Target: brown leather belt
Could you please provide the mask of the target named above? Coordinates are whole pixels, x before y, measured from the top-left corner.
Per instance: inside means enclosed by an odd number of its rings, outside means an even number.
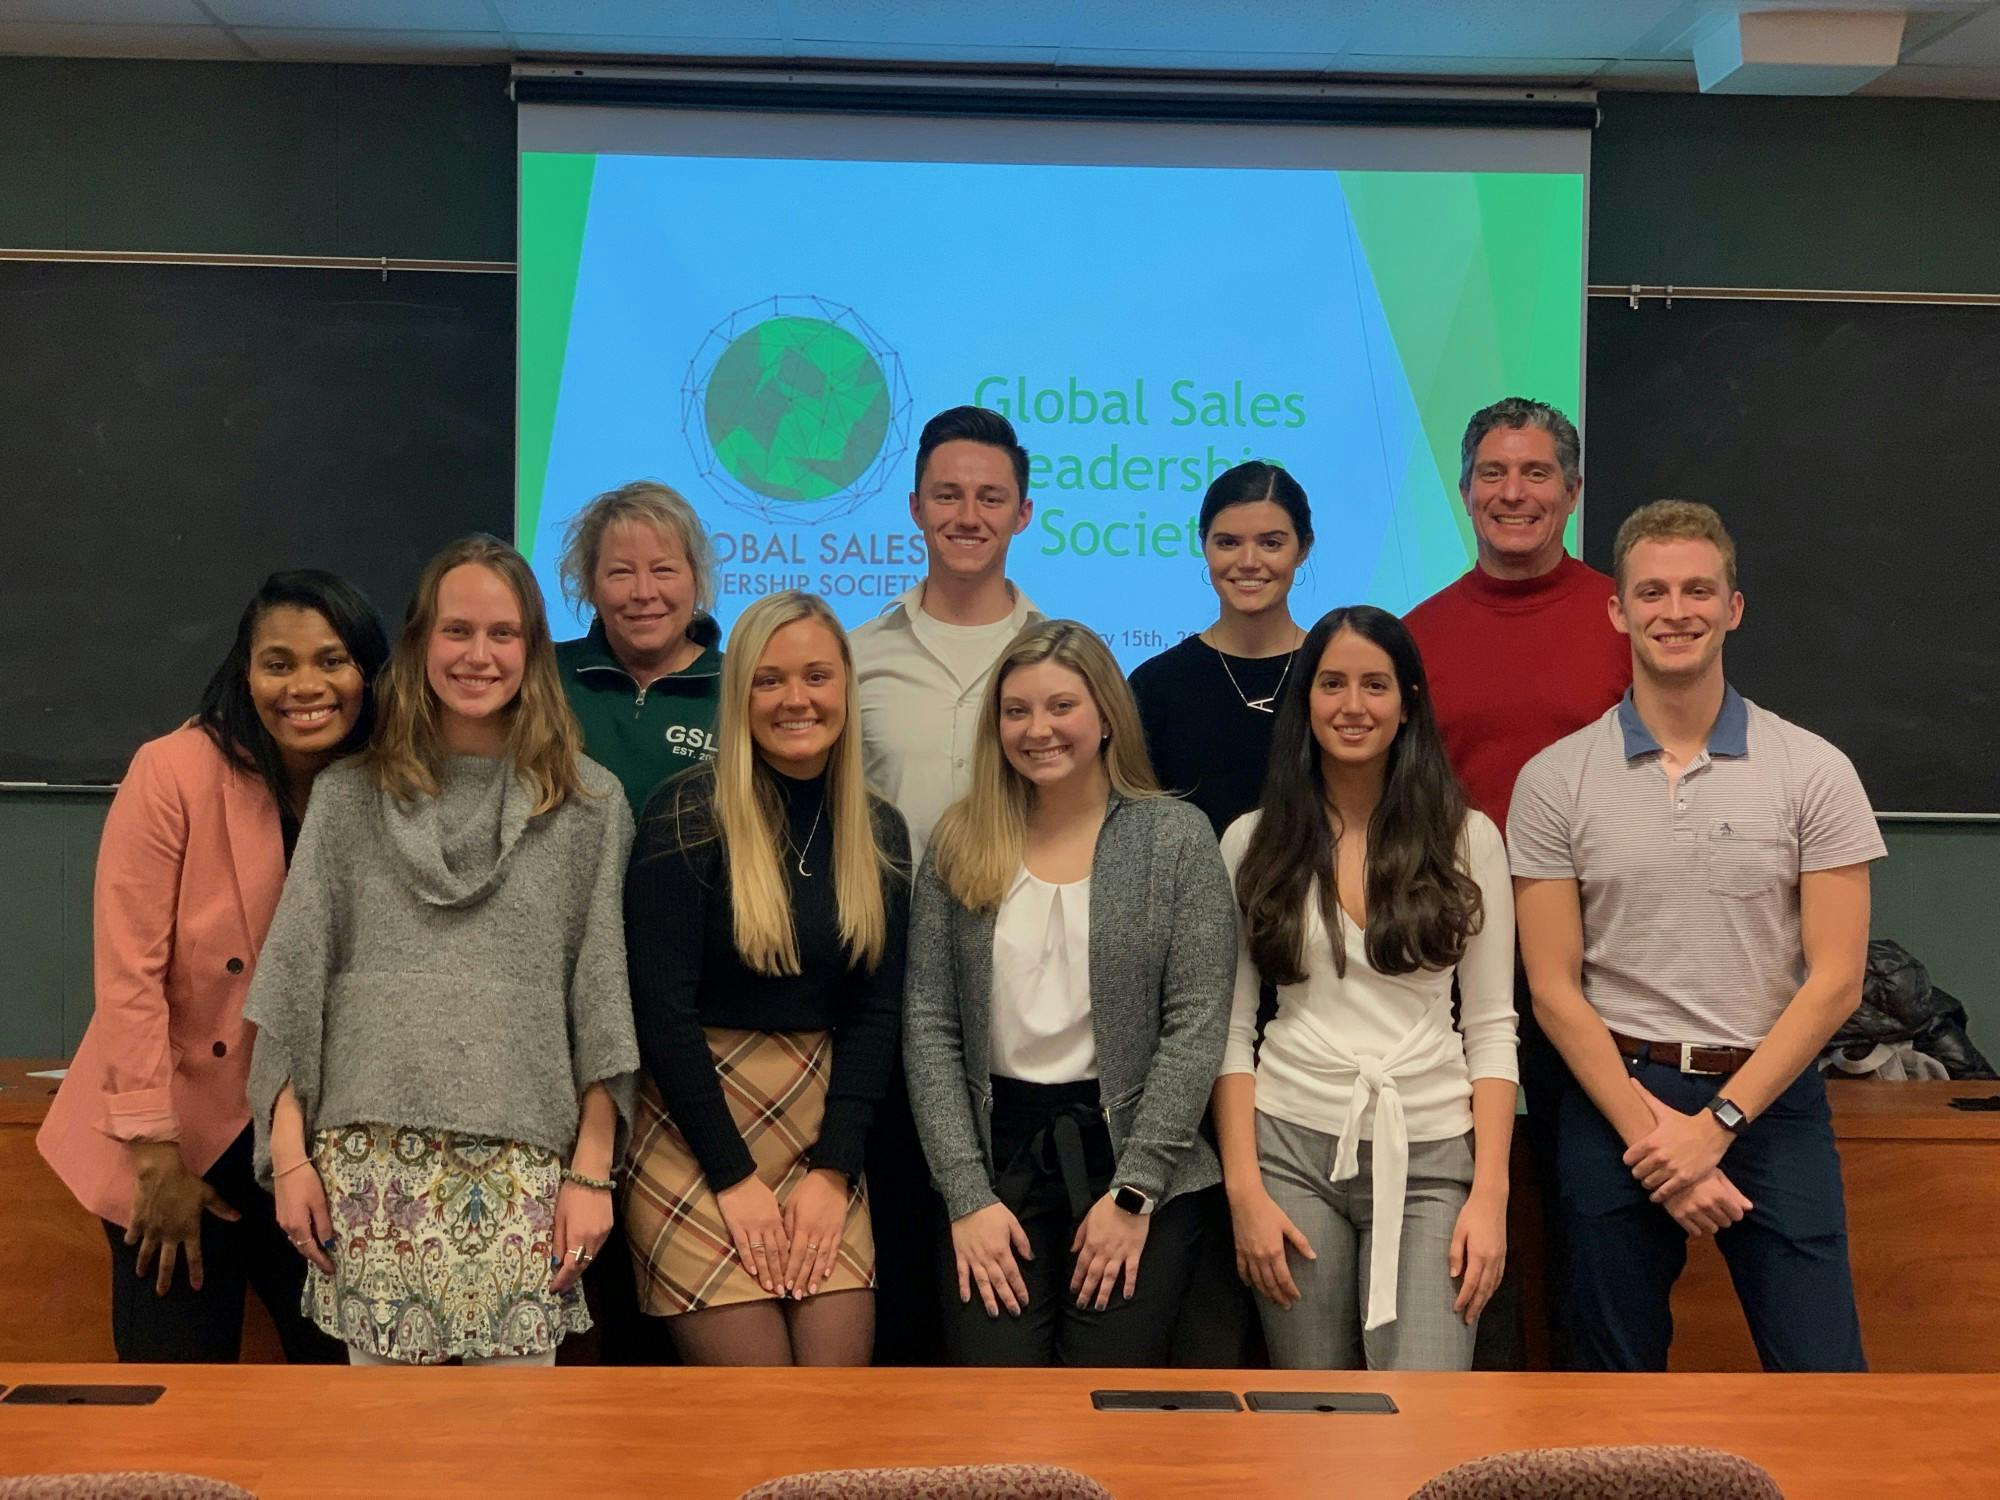
[[[1610,1034],[1620,1054],[1628,1061],[1649,1061],[1676,1069],[1686,1074],[1725,1076],[1732,1074],[1748,1062],[1752,1054],[1749,1049],[1710,1045],[1641,1041],[1613,1030]]]

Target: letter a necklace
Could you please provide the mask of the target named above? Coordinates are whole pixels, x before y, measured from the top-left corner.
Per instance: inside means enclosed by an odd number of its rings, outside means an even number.
[[[1296,644],[1286,655],[1286,661],[1279,678],[1270,693],[1263,697],[1253,700],[1245,694],[1229,666],[1227,655],[1218,648],[1213,648],[1234,691],[1247,709],[1269,714],[1275,714],[1274,703],[1289,673],[1289,669],[1297,650]]]

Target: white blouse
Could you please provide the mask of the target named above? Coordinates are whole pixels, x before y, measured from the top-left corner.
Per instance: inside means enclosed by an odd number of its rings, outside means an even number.
[[[1316,881],[1310,890],[1305,935],[1305,982],[1277,988],[1278,1009],[1252,1061],[1259,976],[1241,936],[1229,1041],[1221,1073],[1255,1075],[1255,1107],[1265,1113],[1339,1139],[1328,1177],[1337,1183],[1358,1175],[1360,1142],[1371,1142],[1374,1224],[1367,1329],[1394,1321],[1409,1143],[1453,1139],[1472,1129],[1471,1082],[1484,1077],[1518,1082],[1513,994],[1514,912],[1506,852],[1497,828],[1481,812],[1469,811],[1463,832],[1466,867],[1482,893],[1483,921],[1455,970],[1461,995],[1458,1025],[1452,1018],[1452,970],[1422,970],[1394,977],[1375,970],[1367,957],[1365,931],[1349,920],[1340,921],[1346,973],[1337,975]],[[1259,813],[1233,822],[1220,845],[1233,882]]]
[[[1021,867],[995,918],[990,1033],[992,1070],[997,1075],[1034,1083],[1067,1083],[1098,1076],[1090,1012],[1089,957],[1089,877],[1063,885],[1044,881]]]

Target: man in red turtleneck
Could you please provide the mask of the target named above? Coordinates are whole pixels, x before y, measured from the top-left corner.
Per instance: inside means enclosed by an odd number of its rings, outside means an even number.
[[[1504,830],[1514,784],[1524,764],[1541,750],[1599,717],[1623,696],[1632,679],[1629,644],[1611,623],[1606,603],[1616,590],[1611,578],[1565,553],[1564,528],[1578,501],[1582,481],[1578,431],[1563,413],[1540,401],[1511,396],[1473,414],[1462,440],[1460,492],[1477,540],[1477,561],[1466,574],[1414,608],[1404,617],[1421,653],[1444,746],[1474,805]],[[1526,986],[1517,979],[1517,1008],[1521,1017],[1520,1068],[1528,1115],[1525,1130],[1543,1199],[1553,1363],[1569,1366],[1568,1339],[1555,1319],[1563,1258],[1554,1165],[1554,1121],[1558,1101],[1570,1078],[1566,1066],[1536,1026]],[[1510,1352],[1482,1337],[1476,1369],[1511,1362]],[[1496,1303],[1484,1325],[1505,1327]]]
[[[1462,442],[1460,493],[1475,532],[1478,556],[1472,570],[1410,611],[1405,620],[1419,646],[1448,753],[1475,806],[1504,828],[1514,780],[1530,757],[1602,714],[1622,696],[1631,679],[1629,645],[1610,624],[1606,603],[1615,591],[1611,578],[1566,554],[1563,533],[1581,492],[1580,447],[1576,428],[1562,413],[1541,402],[1511,396],[1473,415]]]

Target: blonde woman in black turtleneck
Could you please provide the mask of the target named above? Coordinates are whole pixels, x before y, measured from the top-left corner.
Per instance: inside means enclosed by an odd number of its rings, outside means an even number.
[[[861,1171],[869,1129],[896,1062],[908,900],[908,836],[902,817],[865,787],[852,665],[844,631],[819,597],[790,591],[762,599],[739,618],[725,652],[718,759],[668,782],[646,806],[627,877],[625,912],[635,1017],[645,1072],[624,1215],[644,1312],[665,1318],[684,1360],[704,1365],[866,1364],[873,1344],[874,1242]]]

